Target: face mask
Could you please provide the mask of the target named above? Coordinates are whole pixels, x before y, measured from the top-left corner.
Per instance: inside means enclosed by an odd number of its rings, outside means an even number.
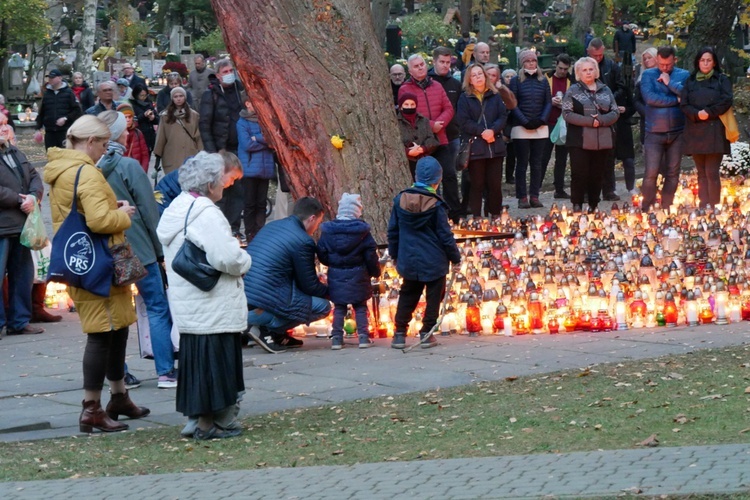
[[[231,74],[224,75],[221,77],[222,83],[229,85],[230,85],[236,82],[236,77],[235,73],[229,73]]]
[[[405,115],[411,115],[416,114],[416,108],[402,108],[401,112]]]

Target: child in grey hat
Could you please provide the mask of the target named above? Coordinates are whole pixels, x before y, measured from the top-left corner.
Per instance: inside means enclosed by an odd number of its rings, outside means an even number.
[[[371,277],[379,277],[380,271],[376,243],[370,232],[370,226],[362,220],[362,202],[359,194],[343,193],[339,203],[336,219],[322,224],[317,250],[319,261],[328,267],[328,283],[330,298],[335,305],[332,328],[332,350],[340,350],[343,346],[343,326],[349,303],[354,308],[357,327],[359,348],[369,348],[372,342],[369,336],[369,326],[367,304],[372,295]]]

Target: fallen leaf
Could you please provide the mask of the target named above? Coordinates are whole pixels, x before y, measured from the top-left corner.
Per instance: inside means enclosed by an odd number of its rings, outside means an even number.
[[[638,444],[638,446],[653,447],[655,447],[659,445],[659,441],[657,438],[657,434],[653,434]]]
[[[681,380],[685,377],[681,375],[681,374],[673,372],[674,373],[669,373],[668,376],[669,377],[676,380]]]
[[[672,432],[677,433],[681,431],[681,429],[679,428],[674,428],[673,427]]]
[[[590,370],[586,369],[587,370],[581,371],[578,375],[577,373],[577,377],[583,377],[587,376],[591,374]]]
[[[594,427],[594,429],[598,431],[602,429],[602,425],[600,424],[596,424]]]
[[[505,381],[510,382],[516,381],[519,377],[517,376],[509,376],[504,379]]]
[[[709,395],[701,397],[700,400],[717,399],[721,399],[723,395],[719,394],[711,394],[713,395]]]
[[[511,417],[509,420],[510,423],[516,423],[517,421],[517,419],[515,417]]]
[[[688,422],[688,421],[687,417],[683,414],[678,414],[677,416],[673,418],[673,422],[681,424],[684,424]]]
[[[644,491],[638,487],[634,486],[629,488],[623,489],[621,491],[632,494],[640,494]]]
[[[332,452],[332,455],[341,455],[345,452],[342,450],[336,450]]]
[[[552,412],[558,410],[558,408],[547,406],[543,406],[543,410],[545,413],[548,412]]]
[[[745,387],[744,393],[749,394],[750,394],[750,387],[749,385],[746,389]]]

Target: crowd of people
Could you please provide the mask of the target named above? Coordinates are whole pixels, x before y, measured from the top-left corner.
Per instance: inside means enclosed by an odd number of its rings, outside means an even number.
[[[643,146],[645,170],[640,191],[643,197],[642,209],[647,212],[660,195],[661,207],[672,205],[683,155],[692,155],[699,174],[701,206],[712,206],[718,202],[719,166],[723,155],[731,151],[720,116],[732,106],[732,82],[721,72],[720,61],[711,47],[702,48],[695,60],[693,72],[675,67],[676,53],[672,46],[646,49],[634,67],[636,41],[626,22],[615,38],[615,59],[606,56],[603,39],[592,36],[587,42],[587,55],[575,62],[566,53],[556,56],[554,69],[542,73],[535,50],[523,50],[518,55],[519,70],[501,70],[488,59],[488,44],[467,39],[457,58],[449,48],[439,47],[433,51],[433,68],[428,70],[423,56],[416,54],[408,58],[406,69],[398,63],[390,68],[391,85],[402,138],[413,178],[416,160],[428,155],[439,161],[444,171],[442,194],[454,222],[465,215],[495,217],[503,208],[502,180],[505,161],[505,182],[514,185],[518,209],[543,208],[539,195],[549,162],[555,152],[553,176],[554,199],[571,199],[574,211],[595,210],[600,200],[618,201],[615,162],[621,160],[627,194],[636,194],[635,150],[631,123],[636,112],[640,117],[640,139]],[[551,141],[550,133],[563,122],[567,133],[564,140]],[[469,162],[460,162],[459,151],[469,149]],[[463,168],[459,197],[457,168]],[[657,193],[657,176],[663,177],[663,188]],[[565,185],[568,163],[570,167],[570,186]]]
[[[145,84],[127,64],[120,80],[98,84],[96,94],[78,73],[69,87],[58,70],[51,70],[36,126],[43,129],[49,162],[44,169],[55,231],[77,209],[92,232],[107,235],[110,247],[127,240],[148,274],[135,283],[146,307],[159,388],[177,388],[176,408],[189,419],[182,433],[200,440],[237,436],[242,430],[236,418],[244,392],[241,348],[251,339],[269,354],[303,346],[291,330],[333,314],[331,349],[343,349],[345,317],[356,316],[359,349],[371,347],[366,304],[372,295],[371,279],[380,276],[377,250],[358,193],[343,193],[334,220],[323,223],[324,207],[310,196],[297,200],[290,216],[265,224],[265,208],[270,179],[274,177],[275,159],[251,102],[228,59],[219,61],[211,71],[199,56],[187,89],[174,77],[153,103]],[[574,62],[565,53],[557,57],[553,71],[542,73],[534,50],[520,52],[518,73],[490,64],[488,44],[475,44],[462,72],[454,70],[452,49],[435,48],[432,69],[419,54],[407,59],[408,71],[396,64],[390,71],[395,109],[413,183],[395,196],[388,226],[388,250],[402,279],[391,348],[405,349],[407,329],[422,294],[426,301],[418,342],[423,349],[435,346],[433,333],[446,287],[446,275],[462,261],[449,223],[467,214],[497,216],[503,211],[502,180],[514,183],[519,209],[543,206],[539,198],[547,166],[555,150],[554,176],[555,198],[571,200],[574,212],[596,209],[600,200],[617,200],[614,166],[616,157],[624,162],[626,189],[634,190],[633,140],[629,117],[640,112],[646,166],[642,188],[644,212],[656,203],[658,174],[664,178],[660,201],[665,208],[673,202],[682,154],[692,154],[698,172],[700,205],[709,206],[719,202],[719,162],[730,149],[720,117],[732,104],[732,87],[711,47],[699,50],[692,73],[675,67],[675,51],[669,46],[644,51],[631,93],[617,62],[606,57],[601,39],[591,38],[585,56]],[[106,297],[70,285],[68,289],[87,337],[83,360],[84,390],[79,430],[113,432],[129,428],[118,417],[143,418],[150,411],[130,400],[125,354],[130,326],[135,320],[129,287],[112,285]],[[43,329],[31,325],[33,265],[29,249],[20,244],[19,235],[24,222],[43,197],[41,178],[0,127],[0,263],[8,278],[8,311],[0,312],[7,335],[43,333]],[[188,244],[201,250],[214,279],[207,288],[173,267]],[[154,153],[165,173],[155,195],[147,176]],[[565,140],[552,144],[549,131],[566,123]],[[173,325],[180,333],[177,367],[171,337]],[[106,377],[112,397],[103,409],[100,396]],[[317,275],[316,260],[328,266],[328,276]],[[565,173],[570,159],[570,195],[565,190]]]

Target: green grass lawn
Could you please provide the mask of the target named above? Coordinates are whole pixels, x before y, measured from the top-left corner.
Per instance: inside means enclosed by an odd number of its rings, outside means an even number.
[[[374,462],[601,450],[650,446],[679,446],[750,442],[750,345],[640,361],[603,365],[539,376],[509,379],[429,392],[381,398],[269,414],[245,419],[246,432],[238,438],[202,443],[179,437],[179,428],[130,431],[126,433],[0,444],[0,473],[2,481],[223,470],[314,465],[337,465]],[[251,394],[244,404],[253,404]]]

